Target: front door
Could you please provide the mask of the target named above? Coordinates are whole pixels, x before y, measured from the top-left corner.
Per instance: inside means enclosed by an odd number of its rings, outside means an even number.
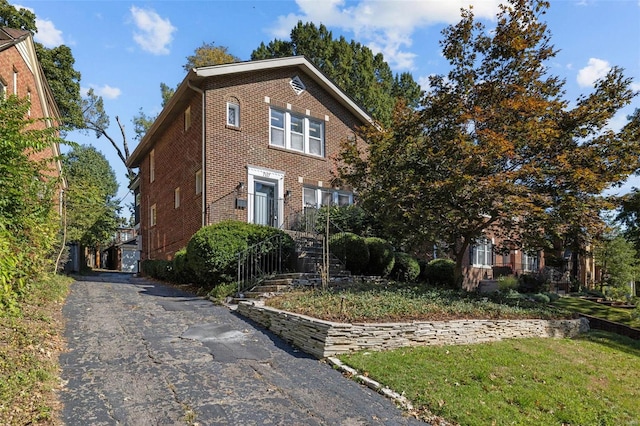
[[[278,222],[277,213],[276,183],[258,180],[254,180],[254,223],[257,224],[277,227]]]

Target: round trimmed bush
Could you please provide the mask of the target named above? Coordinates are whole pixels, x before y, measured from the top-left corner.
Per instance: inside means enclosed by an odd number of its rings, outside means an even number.
[[[230,220],[221,222],[202,228],[194,234],[187,246],[187,266],[192,272],[196,282],[201,285],[214,285],[236,281],[238,254],[252,246],[278,234],[281,235],[283,268],[292,260],[294,251],[294,243],[291,237],[283,231],[271,227]],[[274,240],[271,244],[262,247],[262,254],[273,252],[279,249],[277,244]]]
[[[364,273],[369,262],[369,250],[364,238],[352,233],[340,233],[332,236],[329,240],[329,249],[331,254],[344,261],[347,269],[352,273],[356,275]]]
[[[366,270],[367,274],[385,277],[391,273],[395,264],[395,256],[393,246],[387,241],[381,238],[375,237],[369,237],[364,239],[369,251],[369,262]]]
[[[428,262],[425,266],[423,277],[430,285],[439,286],[455,289],[457,288],[455,281],[454,270],[455,272],[455,263],[452,259],[442,258],[434,259]]]
[[[409,254],[401,252],[397,252],[395,255],[395,264],[391,274],[392,277],[402,282],[415,282],[420,274],[420,267],[417,260]]]

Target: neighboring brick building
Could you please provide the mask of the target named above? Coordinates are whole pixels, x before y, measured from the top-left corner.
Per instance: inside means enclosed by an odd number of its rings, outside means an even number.
[[[332,157],[338,152],[340,140],[355,139],[355,128],[371,122],[370,116],[304,57],[290,57],[205,67],[191,70],[138,146],[128,160],[128,166],[140,168],[136,206],[140,212],[141,259],[170,259],[176,251],[186,246],[192,235],[203,226],[230,218],[266,225],[287,228],[306,206],[317,207],[328,203],[349,204],[353,202],[353,194],[345,189],[332,186]]]
[[[50,127],[58,125],[60,114],[52,93],[37,58],[32,34],[28,31],[1,27],[0,32],[0,97],[5,97],[11,95],[16,95],[21,98],[27,97],[30,101],[29,118],[36,119],[46,118],[37,122],[33,125]],[[58,144],[54,143],[47,149],[32,155],[36,160],[51,159],[50,167],[47,173],[53,178],[58,179],[61,175],[60,148]],[[64,182],[62,179],[59,194],[61,196]]]

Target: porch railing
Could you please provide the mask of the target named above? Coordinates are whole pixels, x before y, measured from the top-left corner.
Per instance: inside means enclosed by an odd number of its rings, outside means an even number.
[[[258,284],[267,276],[283,272],[282,239],[282,235],[278,234],[249,247],[245,250],[239,253],[237,259],[237,270],[238,292],[239,294]]]

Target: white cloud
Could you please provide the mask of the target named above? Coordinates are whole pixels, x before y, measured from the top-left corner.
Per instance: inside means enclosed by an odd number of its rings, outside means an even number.
[[[432,25],[457,23],[460,19],[460,8],[467,8],[472,4],[475,17],[479,19],[496,19],[500,0],[468,0],[422,1],[364,0],[355,3],[342,0],[332,0],[320,2],[316,0],[296,0],[300,10],[300,14],[291,14],[279,17],[275,27],[270,30],[274,36],[280,38],[287,38],[297,21],[322,23],[328,27],[335,27],[354,33],[355,39],[368,46],[375,52],[381,52],[395,70],[413,70],[416,55],[408,50],[413,43],[412,34],[417,28]]]
[[[178,29],[171,24],[170,19],[164,19],[158,15],[155,11],[142,9],[132,6],[130,11],[138,31],[134,31],[133,39],[142,49],[156,55],[164,55],[169,54],[168,46],[173,39],[173,33]]]
[[[48,48],[52,48],[64,44],[64,39],[61,31],[56,28],[54,23],[50,20],[42,19],[36,17],[35,23],[38,31],[34,36],[34,39]],[[17,9],[25,9],[35,14],[35,10],[32,8],[16,4],[12,5]]]
[[[608,73],[612,66],[605,60],[594,58],[590,58],[587,66],[579,70],[577,77],[577,81],[580,87],[593,87],[595,81],[603,77]]]
[[[122,94],[121,89],[114,87],[112,87],[107,84],[100,86],[95,85],[90,83],[89,87],[81,87],[81,93],[85,96],[89,89],[93,89],[94,93],[102,98],[111,100],[116,99]]]
[[[48,20],[36,19],[36,24],[38,31],[34,37],[35,40],[43,44],[45,47],[50,48],[56,47],[64,44],[64,39],[61,31],[57,29],[52,21]]]

